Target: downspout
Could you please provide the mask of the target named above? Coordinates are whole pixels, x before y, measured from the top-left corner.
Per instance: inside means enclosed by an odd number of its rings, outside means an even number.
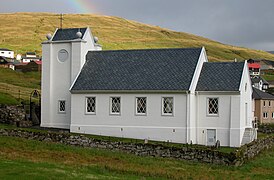
[[[189,128],[190,120],[190,102],[189,91],[186,91],[187,98],[186,107],[187,118],[186,127],[186,142],[189,143],[190,139],[189,140],[190,136],[190,132]]]
[[[231,133],[232,119],[230,118],[232,118],[231,114],[232,114],[231,110],[232,111],[231,105],[232,107],[232,96],[230,96],[230,102],[229,113],[230,111],[229,116],[229,146],[231,146]]]
[[[196,126],[195,129],[196,127],[196,144],[198,144],[198,134],[199,136],[198,129],[198,121],[200,112],[199,111],[199,92],[196,92],[196,124],[195,122]]]

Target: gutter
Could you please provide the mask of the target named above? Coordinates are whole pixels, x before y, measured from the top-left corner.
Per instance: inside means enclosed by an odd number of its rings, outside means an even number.
[[[95,93],[151,93],[155,94],[162,93],[171,93],[184,94],[188,94],[189,91],[181,90],[74,90],[70,89],[70,92],[73,94],[78,94]]]

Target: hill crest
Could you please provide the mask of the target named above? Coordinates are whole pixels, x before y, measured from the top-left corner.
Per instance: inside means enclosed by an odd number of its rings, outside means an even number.
[[[206,38],[182,32],[178,32],[156,26],[149,25],[117,17],[101,15],[85,14],[64,14],[63,27],[65,28],[80,27],[89,27],[92,29],[92,33],[99,38],[99,43],[103,45],[103,50],[134,49],[161,48],[174,48],[197,47],[205,46],[210,61],[234,60],[236,58],[242,60],[251,58],[256,59],[269,59],[274,60],[274,55],[263,51],[223,44]],[[41,54],[41,42],[46,40],[45,35],[49,33],[53,33],[60,23],[60,15],[51,13],[7,13],[3,14],[0,14],[1,23],[0,34],[3,34],[0,38],[0,47],[12,49],[17,53],[24,53],[30,51],[35,51],[39,54]]]

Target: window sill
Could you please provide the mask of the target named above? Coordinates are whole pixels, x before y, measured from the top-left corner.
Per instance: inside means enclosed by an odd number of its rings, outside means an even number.
[[[120,113],[110,113],[111,116],[120,116],[122,114]]]
[[[207,114],[207,117],[219,117],[219,114]]]
[[[173,117],[174,116],[173,112],[172,114],[162,114],[162,116]]]
[[[147,116],[146,112],[145,114],[136,113],[135,116]]]
[[[94,112],[95,113],[91,112],[85,112],[85,115],[96,115],[96,113]]]

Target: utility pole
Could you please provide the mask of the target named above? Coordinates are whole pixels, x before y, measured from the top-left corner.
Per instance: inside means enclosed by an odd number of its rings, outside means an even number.
[[[64,17],[63,19],[63,14],[61,12],[60,17],[60,29],[64,28],[63,27],[63,23]]]

